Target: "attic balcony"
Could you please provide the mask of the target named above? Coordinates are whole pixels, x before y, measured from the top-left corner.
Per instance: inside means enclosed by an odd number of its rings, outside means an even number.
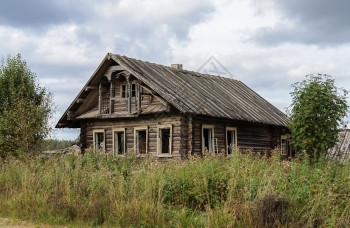
[[[140,87],[138,81],[132,81],[127,80],[123,81],[102,81],[99,86],[99,97],[98,108],[100,116],[106,118],[114,116],[125,115],[134,115],[139,113],[141,109],[141,100]]]
[[[101,98],[100,107],[100,114],[111,114],[113,110],[111,110],[110,99],[111,98]]]

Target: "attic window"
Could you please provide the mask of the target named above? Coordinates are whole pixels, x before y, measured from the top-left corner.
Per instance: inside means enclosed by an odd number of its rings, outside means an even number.
[[[128,92],[127,88],[128,88],[126,84],[122,84],[121,87],[120,94],[121,98],[127,98],[128,96]],[[134,83],[130,85],[130,89],[131,97],[136,97],[136,83],[135,85]]]
[[[122,84],[121,87],[121,96],[122,98],[126,98],[127,96],[127,92],[126,88],[127,88],[126,84]]]
[[[136,95],[136,84],[131,84],[131,97],[135,97]]]

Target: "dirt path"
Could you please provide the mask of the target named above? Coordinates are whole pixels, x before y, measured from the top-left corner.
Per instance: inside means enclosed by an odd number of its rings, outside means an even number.
[[[0,218],[0,228],[43,228],[56,227],[58,226],[53,226],[42,224],[34,224],[26,221],[14,219],[4,218]]]

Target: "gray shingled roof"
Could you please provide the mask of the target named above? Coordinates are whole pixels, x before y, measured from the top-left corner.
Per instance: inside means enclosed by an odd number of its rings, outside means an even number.
[[[191,71],[181,70],[166,66],[135,59],[120,55],[111,54],[109,53],[104,59],[78,95],[60,119],[56,127],[78,127],[79,125],[76,121],[67,119],[69,110],[75,112],[85,102],[79,102],[79,99],[97,99],[98,94],[94,91],[86,90],[86,86],[97,86],[108,67],[116,64],[120,65],[149,87],[170,104],[181,112],[185,113],[238,120],[282,126],[286,126],[287,116],[240,81],[234,79],[199,73]]]
[[[285,126],[287,116],[240,81],[229,78],[203,74],[197,72],[182,70],[178,70],[174,68],[153,63],[143,61],[120,55],[111,55],[112,59],[122,66],[147,85],[172,105],[182,112],[187,113],[205,115],[209,116],[269,124],[276,125]]]

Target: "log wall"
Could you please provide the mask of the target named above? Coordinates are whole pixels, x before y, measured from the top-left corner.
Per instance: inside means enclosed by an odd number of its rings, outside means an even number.
[[[236,128],[237,134],[237,147],[242,152],[250,151],[257,152],[265,152],[273,149],[280,145],[280,139],[282,135],[287,133],[287,129],[282,127],[245,122],[219,119],[179,114],[162,113],[160,114],[154,114],[146,116],[141,116],[134,118],[121,118],[113,120],[95,120],[82,124],[81,139],[85,142],[81,142],[86,148],[93,147],[93,130],[105,130],[105,149],[107,153],[111,153],[113,149],[113,129],[120,128],[125,128],[126,144],[126,153],[134,152],[134,128],[147,126],[148,130],[148,154],[152,156],[157,156],[157,127],[164,125],[172,125],[172,157],[179,158],[185,158],[191,155],[202,155],[202,125],[214,125],[215,152],[226,153],[226,127]]]
[[[202,125],[214,125],[214,138],[217,139],[217,148],[219,152],[226,152],[226,127],[231,127],[237,129],[237,146],[239,150],[243,152],[247,151],[260,152],[270,151],[280,145],[280,139],[282,135],[287,133],[287,129],[283,127],[253,123],[245,122],[241,121],[223,120],[218,120],[214,118],[202,117],[194,117],[192,121],[193,141],[192,154],[196,154],[198,155],[202,154]]]
[[[86,148],[93,148],[93,130],[104,130],[105,134],[105,153],[112,153],[113,149],[113,129],[121,128],[125,128],[126,153],[130,153],[134,151],[134,128],[148,126],[148,154],[152,156],[157,156],[157,127],[164,125],[172,125],[172,157],[179,158],[181,157],[182,149],[183,149],[181,145],[183,145],[181,134],[181,116],[173,114],[153,114],[153,115],[135,118],[130,118],[111,120],[96,120],[87,122],[82,128],[85,132],[81,131],[81,138],[86,140]]]

